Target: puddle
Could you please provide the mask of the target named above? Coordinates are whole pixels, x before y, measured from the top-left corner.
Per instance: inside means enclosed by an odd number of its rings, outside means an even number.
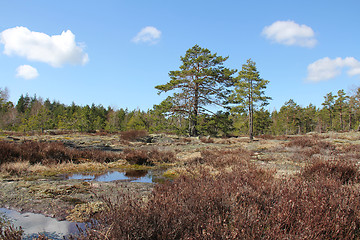
[[[20,213],[16,211],[4,208],[0,208],[0,215],[4,216],[8,220],[16,227],[20,227],[21,226],[24,231],[24,237],[21,239],[32,239],[38,236],[39,232],[50,238],[55,240],[62,239],[70,234],[74,234],[78,233],[78,229],[76,225],[84,229],[85,224],[66,221],[59,221],[55,219],[50,217],[46,217],[42,214],[26,213]]]
[[[128,170],[130,171],[123,172],[115,171],[111,171],[104,173],[82,174],[73,174],[68,176],[67,178],[69,179],[73,179],[89,181],[97,181],[101,182],[120,181],[135,182],[148,183],[153,183],[153,175],[151,171],[143,170]]]

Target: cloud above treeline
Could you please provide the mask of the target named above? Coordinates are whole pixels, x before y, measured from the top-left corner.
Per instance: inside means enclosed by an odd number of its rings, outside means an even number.
[[[37,69],[29,65],[20,65],[16,70],[16,77],[24,78],[24,79],[28,80],[36,78],[39,76]]]
[[[330,57],[325,57],[314,62],[310,64],[307,69],[308,73],[307,80],[309,81],[316,82],[328,80],[336,77],[340,75],[345,67],[347,70],[347,74],[350,76],[360,75],[360,62],[353,57],[340,58],[340,57],[333,59],[328,58]]]
[[[315,39],[315,34],[312,28],[306,25],[301,25],[293,21],[287,20],[289,21],[277,21],[268,26],[264,27],[262,34],[264,37],[276,43],[290,46],[294,45],[295,46],[307,47],[310,48],[315,46],[317,42],[316,37]]]
[[[155,44],[160,40],[162,32],[156,28],[152,26],[148,26],[144,28],[132,39],[133,42],[138,43],[144,43]]]
[[[44,33],[31,31],[25,27],[16,27],[7,29],[0,33],[0,41],[4,46],[4,54],[10,56],[19,56],[31,61],[37,61],[46,63],[54,67],[60,67],[66,64],[79,65],[85,65],[89,60],[88,54],[84,52],[84,46],[75,42],[75,35],[70,30],[64,31],[59,35],[54,35],[50,36]]]

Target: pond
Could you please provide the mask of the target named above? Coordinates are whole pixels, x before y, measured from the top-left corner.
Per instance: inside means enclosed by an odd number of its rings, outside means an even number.
[[[20,213],[16,211],[4,208],[0,208],[0,216],[3,216],[9,221],[16,227],[20,227],[21,226],[24,231],[24,235],[25,235],[23,239],[28,240],[32,239],[38,236],[38,232],[43,234],[51,239],[59,240],[66,236],[70,234],[74,234],[78,233],[77,225],[81,228],[85,228],[85,224],[81,223],[77,223],[66,221],[59,221],[53,218],[45,216],[41,214],[27,213]]]
[[[154,172],[145,170],[128,170],[124,172],[118,171],[111,171],[99,173],[75,174],[69,175],[68,174],[67,179],[73,179],[89,181],[97,181],[102,182],[119,181],[136,182],[147,183],[151,183],[155,182],[155,177],[156,179]]]

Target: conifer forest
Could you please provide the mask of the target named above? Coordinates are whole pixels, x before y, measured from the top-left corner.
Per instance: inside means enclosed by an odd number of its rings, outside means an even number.
[[[170,81],[163,85],[154,86],[160,92],[174,91],[173,95],[168,97],[160,103],[154,104],[152,109],[145,110],[124,108],[116,109],[96,104],[81,106],[75,104],[66,105],[54,100],[44,99],[39,96],[29,96],[26,92],[15,102],[9,101],[9,91],[6,87],[0,88],[0,129],[10,131],[42,131],[55,129],[88,132],[98,131],[117,132],[129,130],[145,130],[150,133],[162,132],[193,136],[198,135],[220,137],[247,135],[251,129],[252,135],[263,135],[304,134],[310,132],[345,131],[359,130],[360,120],[360,86],[347,93],[342,89],[326,94],[320,107],[310,104],[306,106],[300,106],[291,98],[279,108],[271,110],[266,108],[267,103],[271,100],[271,96],[266,96],[266,87],[272,81],[262,79],[255,63],[249,59],[242,69],[238,71],[224,67],[224,62],[228,59],[195,45],[181,59],[183,63],[178,70],[169,72]]]

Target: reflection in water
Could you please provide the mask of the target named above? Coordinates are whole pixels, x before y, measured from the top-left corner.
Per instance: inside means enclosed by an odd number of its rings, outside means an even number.
[[[80,174],[74,174],[68,177],[70,179],[74,179],[92,181],[108,182],[111,181],[120,180],[134,182],[152,183],[153,182],[152,177],[147,170],[130,170],[125,172],[111,171],[105,173],[99,174],[86,175]]]
[[[131,178],[138,178],[146,176],[148,173],[148,171],[146,170],[129,170],[125,172],[125,176]]]
[[[74,234],[78,233],[78,228],[77,230],[76,224],[83,228],[85,224],[81,224],[67,221],[57,221],[56,219],[49,217],[45,217],[44,215],[31,213],[24,213],[22,214],[16,211],[4,208],[0,208],[0,214],[5,216],[16,228],[21,226],[24,231],[25,237],[22,239],[32,239],[40,233],[43,233],[51,239],[63,239],[63,237],[70,234]]]

